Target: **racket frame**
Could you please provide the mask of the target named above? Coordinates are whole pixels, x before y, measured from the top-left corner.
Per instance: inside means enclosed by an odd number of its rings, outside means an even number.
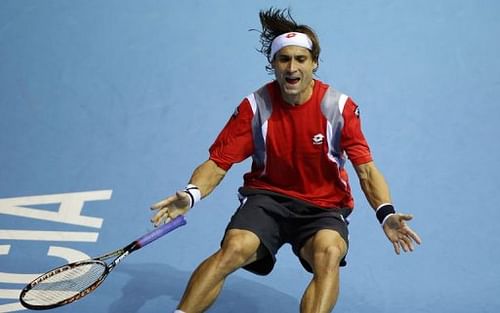
[[[54,308],[69,304],[84,297],[99,287],[113,269],[118,264],[127,256],[131,253],[141,248],[159,238],[171,231],[187,223],[182,215],[176,218],[169,223],[163,225],[163,226],[152,231],[122,248],[106,254],[90,259],[74,262],[57,267],[39,276],[23,288],[19,296],[20,303],[25,307],[32,310],[45,310]],[[36,286],[47,279],[64,271],[87,264],[99,264],[104,267],[104,271],[95,282],[83,290],[76,294],[59,302],[45,305],[33,305],[27,302],[23,299],[26,294]],[[103,261],[115,257],[109,264]]]
[[[82,298],[98,288],[110,272],[109,266],[103,261],[97,258],[91,259],[79,261],[63,265],[41,275],[24,287],[19,296],[19,300],[24,307],[33,310],[42,310],[51,309],[71,303]],[[36,286],[47,279],[64,271],[70,270],[76,267],[82,266],[88,264],[99,264],[103,266],[104,270],[97,280],[85,289],[74,295],[61,301],[52,304],[44,305],[33,305],[25,301],[23,296]]]

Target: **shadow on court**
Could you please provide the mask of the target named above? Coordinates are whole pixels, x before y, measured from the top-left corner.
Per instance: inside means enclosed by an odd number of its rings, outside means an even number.
[[[176,308],[167,306],[172,302],[161,303],[153,300],[162,297],[169,297],[173,303],[178,303],[190,276],[191,272],[180,271],[168,265],[148,263],[150,264],[122,264],[119,270],[121,274],[130,276],[129,280],[121,290],[122,296],[111,304],[109,313],[128,312],[171,312]],[[233,275],[227,279],[223,291],[209,312],[220,313],[238,312],[243,313],[255,313],[298,312],[299,302],[296,298],[265,285]],[[153,301],[156,305],[152,306]]]

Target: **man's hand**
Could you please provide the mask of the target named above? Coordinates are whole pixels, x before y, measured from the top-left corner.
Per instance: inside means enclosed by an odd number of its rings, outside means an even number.
[[[383,230],[388,238],[392,243],[394,247],[396,254],[400,255],[400,249],[402,248],[404,252],[414,251],[414,243],[421,244],[421,240],[417,234],[405,223],[413,218],[411,215],[406,214],[396,213],[388,217],[383,226]]]
[[[157,213],[152,217],[151,221],[156,227],[161,224],[166,223],[180,215],[184,215],[190,208],[190,200],[189,196],[186,192],[182,191],[178,191],[175,195],[170,196],[163,200],[155,204],[150,208]]]

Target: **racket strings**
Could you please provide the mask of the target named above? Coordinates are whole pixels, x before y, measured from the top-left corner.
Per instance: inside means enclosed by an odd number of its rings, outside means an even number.
[[[86,263],[58,272],[53,275],[48,277],[32,287],[24,296],[23,301],[32,305],[45,305],[59,303],[75,296],[84,291],[100,280],[106,270],[105,264],[101,263]]]

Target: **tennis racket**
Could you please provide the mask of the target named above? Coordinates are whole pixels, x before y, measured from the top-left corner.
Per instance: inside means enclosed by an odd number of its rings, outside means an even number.
[[[99,287],[110,272],[129,254],[141,248],[181,226],[186,224],[184,217],[180,215],[168,223],[164,224],[127,245],[123,248],[107,254],[91,259],[75,262],[58,267],[40,276],[27,285],[21,292],[19,299],[22,305],[28,309],[37,310],[41,310],[50,309],[71,303],[89,294]],[[110,263],[104,261],[114,258]]]

